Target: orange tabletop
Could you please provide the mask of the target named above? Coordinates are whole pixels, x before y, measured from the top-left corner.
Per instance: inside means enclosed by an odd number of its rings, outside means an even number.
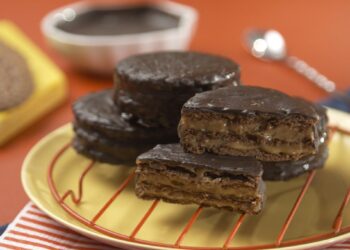
[[[271,87],[312,100],[316,100],[327,97],[325,93],[303,78],[280,64],[261,62],[251,57],[242,47],[241,40],[243,31],[248,27],[273,28],[278,29],[286,38],[290,53],[303,59],[336,82],[339,89],[346,89],[350,84],[349,66],[350,62],[350,34],[349,30],[350,18],[350,0],[312,0],[308,1],[300,0],[291,1],[287,0],[267,0],[263,1],[253,0],[181,0],[180,2],[193,6],[200,12],[199,25],[190,49],[220,54],[230,57],[239,63],[242,68],[242,78],[244,83]],[[69,98],[66,103],[29,128],[0,149],[0,224],[10,222],[28,200],[21,186],[20,179],[20,173],[21,165],[25,156],[32,146],[41,138],[54,129],[72,120],[70,105],[78,97],[94,90],[112,87],[112,78],[106,79],[101,79],[81,74],[71,68],[66,62],[47,47],[40,31],[39,25],[42,17],[49,11],[72,1],[64,0],[44,0],[28,1],[12,0],[2,2],[0,9],[0,18],[13,21],[40,47],[59,65],[66,74],[69,82]]]

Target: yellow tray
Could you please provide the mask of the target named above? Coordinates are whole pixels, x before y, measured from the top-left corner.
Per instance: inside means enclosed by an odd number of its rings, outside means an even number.
[[[332,223],[350,185],[350,156],[349,152],[350,138],[339,134],[335,134],[330,145],[330,157],[324,169],[317,172],[285,236],[286,241],[328,232],[332,232]],[[47,176],[50,162],[54,156],[65,144],[69,143],[72,137],[71,125],[66,125],[50,134],[36,145],[27,156],[23,165],[22,174],[22,182],[26,192],[34,203],[54,219],[76,231],[91,238],[116,246],[128,249],[169,249],[164,247],[157,247],[135,242],[113,238],[89,228],[73,218],[63,210],[53,197],[48,186]],[[279,232],[298,195],[308,175],[305,175],[287,182],[267,182],[267,200],[266,207],[259,216],[248,216],[247,215],[229,247],[244,247],[271,243],[275,242]],[[86,176],[83,186],[84,192],[81,204],[76,206],[68,196],[66,203],[75,211],[84,217],[90,220],[118,188],[133,169],[125,166],[113,166],[106,164],[96,164]],[[160,202],[136,236],[135,238],[169,244],[174,244],[198,206],[191,205],[179,205]],[[233,213],[205,208],[184,238],[181,244],[184,250],[188,246],[213,248],[222,246],[240,215]],[[97,222],[97,224],[118,233],[130,235],[153,201],[141,200],[135,197],[131,182]],[[61,195],[71,188],[76,192],[78,188],[78,179],[89,160],[75,153],[70,147],[59,159],[53,173],[54,182]],[[350,233],[343,233],[323,240],[290,247],[282,247],[278,249],[319,249],[349,239]],[[350,116],[339,111],[329,110],[330,119],[332,124],[336,124],[345,128],[350,128]],[[343,221],[343,226],[350,226],[350,213],[345,210]]]
[[[32,74],[35,89],[32,95],[23,103],[18,106],[5,111],[0,111],[0,146],[24,129],[56,107],[64,101],[67,95],[66,77],[63,73],[42,51],[29,40],[16,25],[8,21],[0,21],[0,40],[21,54],[27,61],[29,69]]]

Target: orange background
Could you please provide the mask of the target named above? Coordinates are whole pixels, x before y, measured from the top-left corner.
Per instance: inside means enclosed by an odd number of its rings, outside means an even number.
[[[350,1],[346,0],[339,1],[329,0],[263,0],[179,0],[194,7],[199,11],[200,18],[197,31],[192,42],[191,49],[220,54],[230,57],[238,62],[242,68],[242,78],[244,83],[271,87],[312,100],[317,100],[326,96],[323,92],[309,82],[283,66],[273,63],[260,62],[253,58],[242,48],[241,39],[242,32],[248,27],[273,28],[278,29],[286,38],[290,53],[303,59],[336,82],[339,89],[346,89],[350,84],[349,68],[350,64]],[[11,0],[1,2],[0,13],[0,18],[12,20],[66,72],[70,89],[69,99],[65,104],[29,128],[6,145],[0,149],[0,224],[10,222],[28,200],[22,189],[20,181],[20,170],[23,159],[32,146],[41,138],[54,129],[72,120],[70,105],[77,97],[94,90],[110,87],[113,79],[96,79],[75,72],[66,62],[47,47],[41,34],[39,26],[41,18],[49,11],[72,1],[64,0],[41,0],[29,1]]]

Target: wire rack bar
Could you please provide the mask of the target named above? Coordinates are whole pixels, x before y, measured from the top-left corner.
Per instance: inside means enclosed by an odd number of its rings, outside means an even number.
[[[227,249],[232,241],[234,237],[238,231],[238,230],[243,222],[244,218],[245,218],[245,214],[241,214],[236,222],[233,227],[230,233],[223,246],[224,249]]]
[[[202,211],[203,207],[199,206],[193,214],[185,227],[179,236],[175,243],[175,246],[178,247],[179,247],[181,243],[185,236],[197,219]]]
[[[50,163],[48,174],[48,184],[54,198],[65,211],[78,221],[87,226],[105,235],[115,238],[127,241],[131,241],[151,246],[156,246],[161,247],[194,250],[220,250],[224,249],[237,250],[247,250],[272,248],[298,245],[331,238],[335,236],[350,232],[350,226],[342,227],[344,209],[350,201],[350,187],[348,190],[339,209],[332,226],[333,231],[329,232],[297,239],[283,241],[285,235],[315,175],[316,171],[314,170],[310,172],[293,206],[280,231],[277,239],[275,243],[261,245],[237,247],[228,247],[236,235],[246,216],[245,214],[240,215],[230,232],[228,237],[222,247],[208,247],[186,246],[181,245],[181,243],[188,232],[196,221],[203,209],[201,206],[194,212],[181,233],[175,243],[171,244],[163,243],[135,238],[137,234],[154,211],[160,200],[153,201],[151,205],[143,217],[138,223],[130,235],[121,234],[108,229],[96,224],[97,221],[124,190],[133,179],[135,174],[134,170],[118,188],[113,195],[102,207],[91,220],[83,217],[67,204],[65,201],[68,196],[71,196],[74,204],[79,205],[83,197],[83,181],[94,165],[93,161],[86,166],[79,179],[78,188],[78,195],[76,196],[71,188],[61,196],[57,190],[53,177],[53,172],[58,160],[70,147],[70,143],[67,143],[55,154]],[[349,131],[334,126],[330,127],[329,140],[331,140],[335,132],[341,133],[350,137],[350,131]]]
[[[136,235],[139,231],[146,221],[150,216],[158,204],[159,202],[159,200],[154,200],[152,204],[148,210],[140,221],[134,229],[130,236],[129,237],[131,240],[135,238]]]
[[[88,172],[91,170],[95,163],[95,161],[91,161],[83,172],[79,178],[78,195],[76,198],[74,191],[71,189],[66,192],[62,197],[60,201],[60,202],[64,202],[67,197],[70,196],[71,196],[73,203],[77,204],[76,205],[80,203],[83,195],[83,181]]]
[[[350,136],[350,131],[347,130],[337,126],[330,126],[328,127],[330,131],[332,131],[340,133],[345,135]]]
[[[58,160],[66,150],[70,147],[71,143],[67,143],[56,153],[51,161],[49,168],[48,175],[48,184],[51,191],[55,190],[57,191],[52,178],[53,178],[53,168],[56,164]],[[59,192],[52,192],[52,193],[54,197],[59,203],[60,204],[64,204],[64,199],[62,199],[58,193]]]
[[[342,225],[343,219],[343,213],[346,206],[349,202],[350,198],[350,188],[349,188],[346,195],[345,196],[339,210],[337,215],[334,221],[333,226],[335,233],[338,233],[340,230]]]
[[[292,221],[298,209],[305,194],[310,186],[311,183],[316,173],[315,170],[312,170],[309,174],[307,179],[306,180],[296,201],[286,220],[278,236],[276,243],[277,246],[280,246],[281,242],[282,242],[285,235],[288,229],[290,224]]]
[[[330,140],[331,142],[334,135],[337,131],[337,129],[333,127],[330,127],[329,130],[328,135],[328,139],[327,143],[329,144]]]
[[[134,170],[124,181],[121,185],[116,191],[113,195],[103,206],[93,218],[91,222],[92,225],[95,225],[97,220],[99,219],[108,208],[119,195],[128,185],[135,175],[135,174]]]
[[[296,245],[308,243],[332,238],[337,235],[341,235],[342,233],[346,233],[350,232],[350,226],[344,228],[337,234],[336,235],[333,231],[326,233],[320,234],[307,237],[300,239],[290,240],[282,243],[280,246],[294,246]]]

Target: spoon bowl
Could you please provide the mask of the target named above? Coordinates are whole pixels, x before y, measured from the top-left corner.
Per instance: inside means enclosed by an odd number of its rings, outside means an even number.
[[[245,37],[245,43],[248,49],[252,55],[258,58],[266,60],[276,61],[280,61],[285,59],[287,55],[286,50],[286,44],[284,39],[282,35],[278,31],[271,29],[267,30],[251,29],[246,32]]]
[[[336,84],[325,76],[320,73],[314,68],[309,65],[304,61],[294,56],[287,55],[286,43],[282,35],[278,31],[271,29],[264,30],[260,29],[251,29],[246,32],[244,38],[245,45],[249,52],[255,57],[262,60],[269,61],[275,61],[280,62],[289,67],[325,91],[331,93],[336,91]],[[339,92],[337,96],[340,96]],[[350,103],[350,99],[348,102]]]

